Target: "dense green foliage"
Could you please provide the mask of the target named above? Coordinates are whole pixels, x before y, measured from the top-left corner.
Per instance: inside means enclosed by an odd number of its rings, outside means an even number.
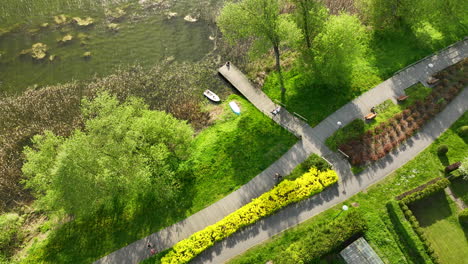
[[[212,112],[217,114],[214,125],[207,128],[197,135],[190,150],[191,154],[189,159],[192,177],[184,177],[175,198],[165,203],[158,203],[152,199],[148,200],[142,197],[136,202],[133,210],[124,210],[120,208],[114,208],[110,211],[100,211],[91,217],[78,221],[71,221],[51,230],[46,240],[35,243],[24,263],[57,262],[78,262],[89,263],[142,237],[182,220],[226,195],[246,183],[276,160],[296,142],[296,138],[273,122],[244,99],[238,96],[232,95],[221,106],[213,106]],[[228,106],[229,100],[235,100],[241,108],[242,112],[240,116],[234,114]]]
[[[281,13],[281,4],[279,0],[243,0],[235,3],[229,1],[222,10],[218,20],[218,25],[225,36],[231,41],[243,39],[253,39],[255,52],[265,52],[269,48],[273,48],[276,61],[276,69],[279,74],[282,93],[285,93],[281,70],[280,57],[280,46],[285,44],[294,45],[303,37],[296,24],[292,21],[291,17]]]
[[[28,201],[32,198],[19,182],[22,177],[21,167],[24,161],[22,154],[23,148],[31,143],[31,139],[34,135],[42,133],[46,130],[50,130],[56,135],[68,137],[76,128],[82,128],[84,119],[81,113],[80,105],[83,97],[94,97],[98,93],[103,90],[117,96],[121,102],[132,96],[142,97],[150,109],[165,111],[180,119],[187,120],[196,129],[201,129],[209,125],[209,113],[202,111],[200,100],[204,89],[209,88],[216,92],[221,81],[214,77],[214,63],[208,59],[195,64],[183,63],[160,64],[146,70],[141,67],[134,67],[124,70],[119,70],[113,74],[102,78],[98,78],[85,82],[74,82],[41,88],[36,90],[31,89],[20,95],[0,98],[0,146],[0,196],[0,211],[4,211],[17,202]]]
[[[149,196],[157,202],[163,203],[173,198],[181,177],[188,172],[183,163],[188,159],[193,130],[189,125],[163,112],[148,110],[146,105],[140,100],[132,99],[121,105],[116,98],[103,93],[93,100],[82,100],[82,111],[86,120],[84,131],[77,130],[67,139],[56,136],[50,132],[33,137],[33,148],[25,147],[26,162],[22,169],[27,178],[26,187],[34,189],[42,209],[50,211],[63,209],[67,213],[78,217],[91,215],[101,209],[111,207],[131,206],[140,197]]]
[[[304,33],[304,8],[310,8],[311,16],[318,20],[313,20],[314,27],[310,37],[305,36],[305,45],[309,48],[299,50],[302,54],[298,59],[292,57],[295,63],[288,62],[289,70],[284,72],[284,84],[288,92],[282,96],[277,89],[281,84],[277,74],[273,73],[267,76],[263,89],[271,98],[281,101],[292,112],[296,112],[307,118],[309,124],[315,125],[348,102],[390,76],[403,67],[412,63],[449,44],[459,40],[465,36],[468,17],[463,12],[463,0],[450,0],[445,7],[442,0],[437,0],[435,4],[427,0],[410,1],[364,0],[355,1],[358,10],[349,10],[353,12],[358,11],[355,17],[346,13],[321,15],[317,6],[324,3],[312,4],[306,0],[294,0],[297,23]],[[332,9],[335,1],[325,1],[326,6]],[[450,15],[452,8],[455,16]]]
[[[392,263],[431,263],[422,243],[411,228],[410,223],[405,220],[400,210],[398,217],[384,205],[393,200],[395,196],[414,188],[436,177],[444,176],[443,168],[446,162],[459,160],[468,155],[468,145],[456,132],[459,127],[468,124],[468,113],[466,113],[457,121],[432,144],[413,159],[377,184],[345,201],[347,205],[353,204],[358,207],[350,207],[349,212],[353,210],[360,211],[364,215],[368,228],[364,236],[382,259]],[[313,231],[316,224],[330,222],[341,210],[342,203],[325,211],[301,224],[274,237],[266,242],[251,249],[231,261],[233,263],[263,264],[285,250],[289,245]],[[437,153],[437,147],[441,144],[447,144],[452,151],[447,153],[447,160],[441,160]],[[460,177],[456,179],[460,180],[464,182]],[[397,218],[404,220],[400,222]],[[387,229],[388,233],[383,230]]]
[[[21,241],[21,226],[25,220],[22,217],[15,213],[7,213],[0,215],[0,263],[4,263],[1,261],[10,257],[11,250],[16,247],[19,241]]]
[[[278,259],[275,263],[293,264],[300,263],[315,263],[319,261],[322,256],[329,252],[332,252],[343,247],[343,243],[351,238],[356,237],[360,234],[364,233],[366,226],[365,222],[362,217],[356,212],[351,212],[347,217],[335,219],[327,225],[318,228],[312,232],[306,234],[304,238],[292,244],[284,251],[279,255]]]
[[[356,63],[363,60],[367,50],[369,38],[368,33],[357,17],[346,14],[342,14],[338,16],[330,16],[326,21],[320,33],[315,37],[313,50],[314,58],[315,72],[319,82],[331,88],[337,89],[351,81],[351,77],[354,72],[362,69],[366,65]]]
[[[328,186],[337,182],[338,178],[336,172],[329,170],[321,172],[315,168],[311,168],[310,171],[294,181],[284,180],[271,190],[254,199],[249,203],[227,216],[219,222],[191,235],[190,237],[179,242],[174,245],[171,251],[161,259],[162,263],[172,264],[187,263],[203,251],[212,246],[216,242],[221,240],[227,237],[243,227],[254,223],[260,219],[273,213],[289,204],[300,201],[312,195],[320,192]]]

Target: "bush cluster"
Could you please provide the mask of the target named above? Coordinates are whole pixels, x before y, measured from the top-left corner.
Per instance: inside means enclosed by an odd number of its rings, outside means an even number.
[[[374,129],[368,131],[361,136],[356,137],[339,146],[339,149],[348,155],[352,165],[357,166],[381,159],[393,149],[409,138],[416,132],[431,118],[443,110],[448,103],[461,91],[468,82],[466,78],[463,78],[463,74],[468,68],[468,60],[466,59],[456,64],[447,68],[435,76],[441,81],[424,100],[419,100],[401,112],[396,114],[387,121],[380,124]]]
[[[334,252],[344,247],[345,242],[349,241],[364,233],[367,228],[365,219],[356,211],[352,211],[344,217],[338,218],[322,226],[318,226],[314,229],[304,234],[305,237],[291,244],[286,250],[281,253],[275,263],[289,264],[306,263],[318,263],[321,257],[331,252]]]
[[[23,217],[22,217],[15,213],[8,213],[0,215],[0,264],[1,262],[1,257],[8,257],[14,247],[17,247],[18,241],[22,240],[23,236],[21,230],[21,226],[24,221]]]
[[[459,213],[458,218],[459,216],[459,222],[463,225],[467,227],[468,227],[468,208],[466,209],[465,209]]]
[[[460,137],[468,137],[468,125],[464,126],[463,126],[458,129],[457,132],[458,133]]]
[[[447,145],[443,144],[445,145],[440,145],[437,150],[438,155],[445,155],[448,151],[449,150]]]
[[[334,170],[320,171],[315,168],[311,168],[307,173],[294,181],[285,180],[272,189],[236,211],[227,216],[219,222],[193,234],[188,238],[181,241],[174,245],[172,249],[161,260],[162,263],[172,264],[187,263],[206,249],[214,245],[214,243],[223,239],[234,233],[241,228],[254,223],[263,217],[267,216],[287,205],[304,199],[312,195],[320,192],[326,187],[336,182],[339,178]]]
[[[411,224],[407,221],[404,214],[397,201],[393,200],[386,204],[387,210],[389,214],[392,223],[396,230],[398,235],[406,246],[410,251],[413,256],[419,256],[420,263],[432,263],[431,259],[427,253],[424,244],[412,228]]]
[[[396,197],[397,200],[399,200],[405,204],[408,204],[413,203],[419,200],[429,196],[435,193],[444,189],[450,185],[450,181],[448,179],[439,177],[432,180],[427,183],[420,186],[414,189],[404,193]]]

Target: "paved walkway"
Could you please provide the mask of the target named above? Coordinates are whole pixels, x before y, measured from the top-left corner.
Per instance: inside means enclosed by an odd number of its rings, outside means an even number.
[[[375,163],[358,177],[351,174],[349,163],[327,148],[324,144],[325,139],[337,129],[336,123],[339,119],[344,124],[361,117],[373,106],[403,93],[406,88],[434,73],[467,57],[468,49],[468,41],[464,41],[438,55],[434,55],[391,78],[341,108],[318,125],[312,128],[283,109],[273,120],[303,138],[277,161],[244,186],[217,202],[182,221],[133,243],[102,258],[94,263],[137,263],[151,256],[146,246],[149,240],[160,250],[166,249],[195,232],[215,223],[274,186],[275,182],[273,176],[277,172],[285,176],[312,153],[317,153],[329,161],[340,176],[339,184],[295,206],[291,206],[243,231],[238,233],[204,253],[197,261],[203,263],[220,263],[244,251],[257,243],[318,213],[348,198],[352,195],[381,179],[413,157],[441,133],[436,133],[450,126],[452,119],[456,120],[466,109],[467,89],[460,95],[435,119],[415,138],[413,142],[420,142],[409,147],[405,145],[397,154],[389,156]],[[277,106],[259,90],[252,87],[243,74],[238,71],[235,75],[226,76],[242,93],[242,87],[251,87],[246,97],[263,112],[273,118],[271,111]],[[440,125],[441,129],[428,132],[427,136],[423,133],[434,124]],[[442,117],[448,112],[451,118],[446,120]],[[427,67],[428,63],[434,63],[434,68]],[[229,71],[237,69],[232,65]],[[234,243],[239,239],[243,243]],[[252,229],[252,233],[245,232]],[[269,229],[264,230],[263,225]]]

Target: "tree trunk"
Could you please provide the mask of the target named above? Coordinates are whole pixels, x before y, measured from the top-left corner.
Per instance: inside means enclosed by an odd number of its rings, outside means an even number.
[[[301,6],[303,18],[304,28],[304,32],[307,48],[309,49],[311,48],[311,44],[309,32],[308,17],[308,15],[307,4],[303,1],[302,0],[300,4]]]
[[[281,92],[283,98],[284,97],[286,90],[284,85],[283,78],[281,70],[280,59],[280,54],[279,45],[274,45],[274,49],[276,61],[276,65],[277,71],[279,75],[279,79],[281,88]]]

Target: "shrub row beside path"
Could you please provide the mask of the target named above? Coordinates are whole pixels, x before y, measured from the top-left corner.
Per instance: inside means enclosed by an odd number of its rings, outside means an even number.
[[[340,177],[339,184],[327,189],[321,193],[296,205],[288,207],[231,236],[207,250],[194,260],[194,263],[222,263],[266,239],[311,217],[345,200],[383,178],[391,172],[404,164],[425,148],[467,110],[468,89],[464,89],[447,107],[406,143],[401,145],[393,152],[370,166],[358,176],[352,175],[349,163],[324,145],[325,140],[337,129],[336,122],[340,121],[345,124],[365,115],[371,107],[402,94],[406,88],[463,59],[468,57],[468,40],[463,40],[438,54],[429,57],[407,68],[344,106],[313,128],[294,117],[283,109],[280,115],[273,116],[271,112],[276,106],[260,90],[252,90],[252,98],[261,98],[260,102],[256,101],[244,94],[254,105],[278,123],[302,139],[296,144],[281,158],[247,184],[216,203],[180,222],[120,249],[94,263],[137,263],[151,256],[145,245],[149,240],[156,244],[158,250],[163,250],[209,225],[213,224],[271,188],[275,182],[273,175],[278,172],[286,176],[296,166],[303,161],[312,153],[317,153],[329,161]],[[236,76],[242,85],[251,86],[243,74],[239,72]],[[226,67],[221,67],[220,72],[227,71]],[[237,69],[231,65],[230,71],[233,72]],[[429,62],[433,64],[432,68],[428,67]]]

